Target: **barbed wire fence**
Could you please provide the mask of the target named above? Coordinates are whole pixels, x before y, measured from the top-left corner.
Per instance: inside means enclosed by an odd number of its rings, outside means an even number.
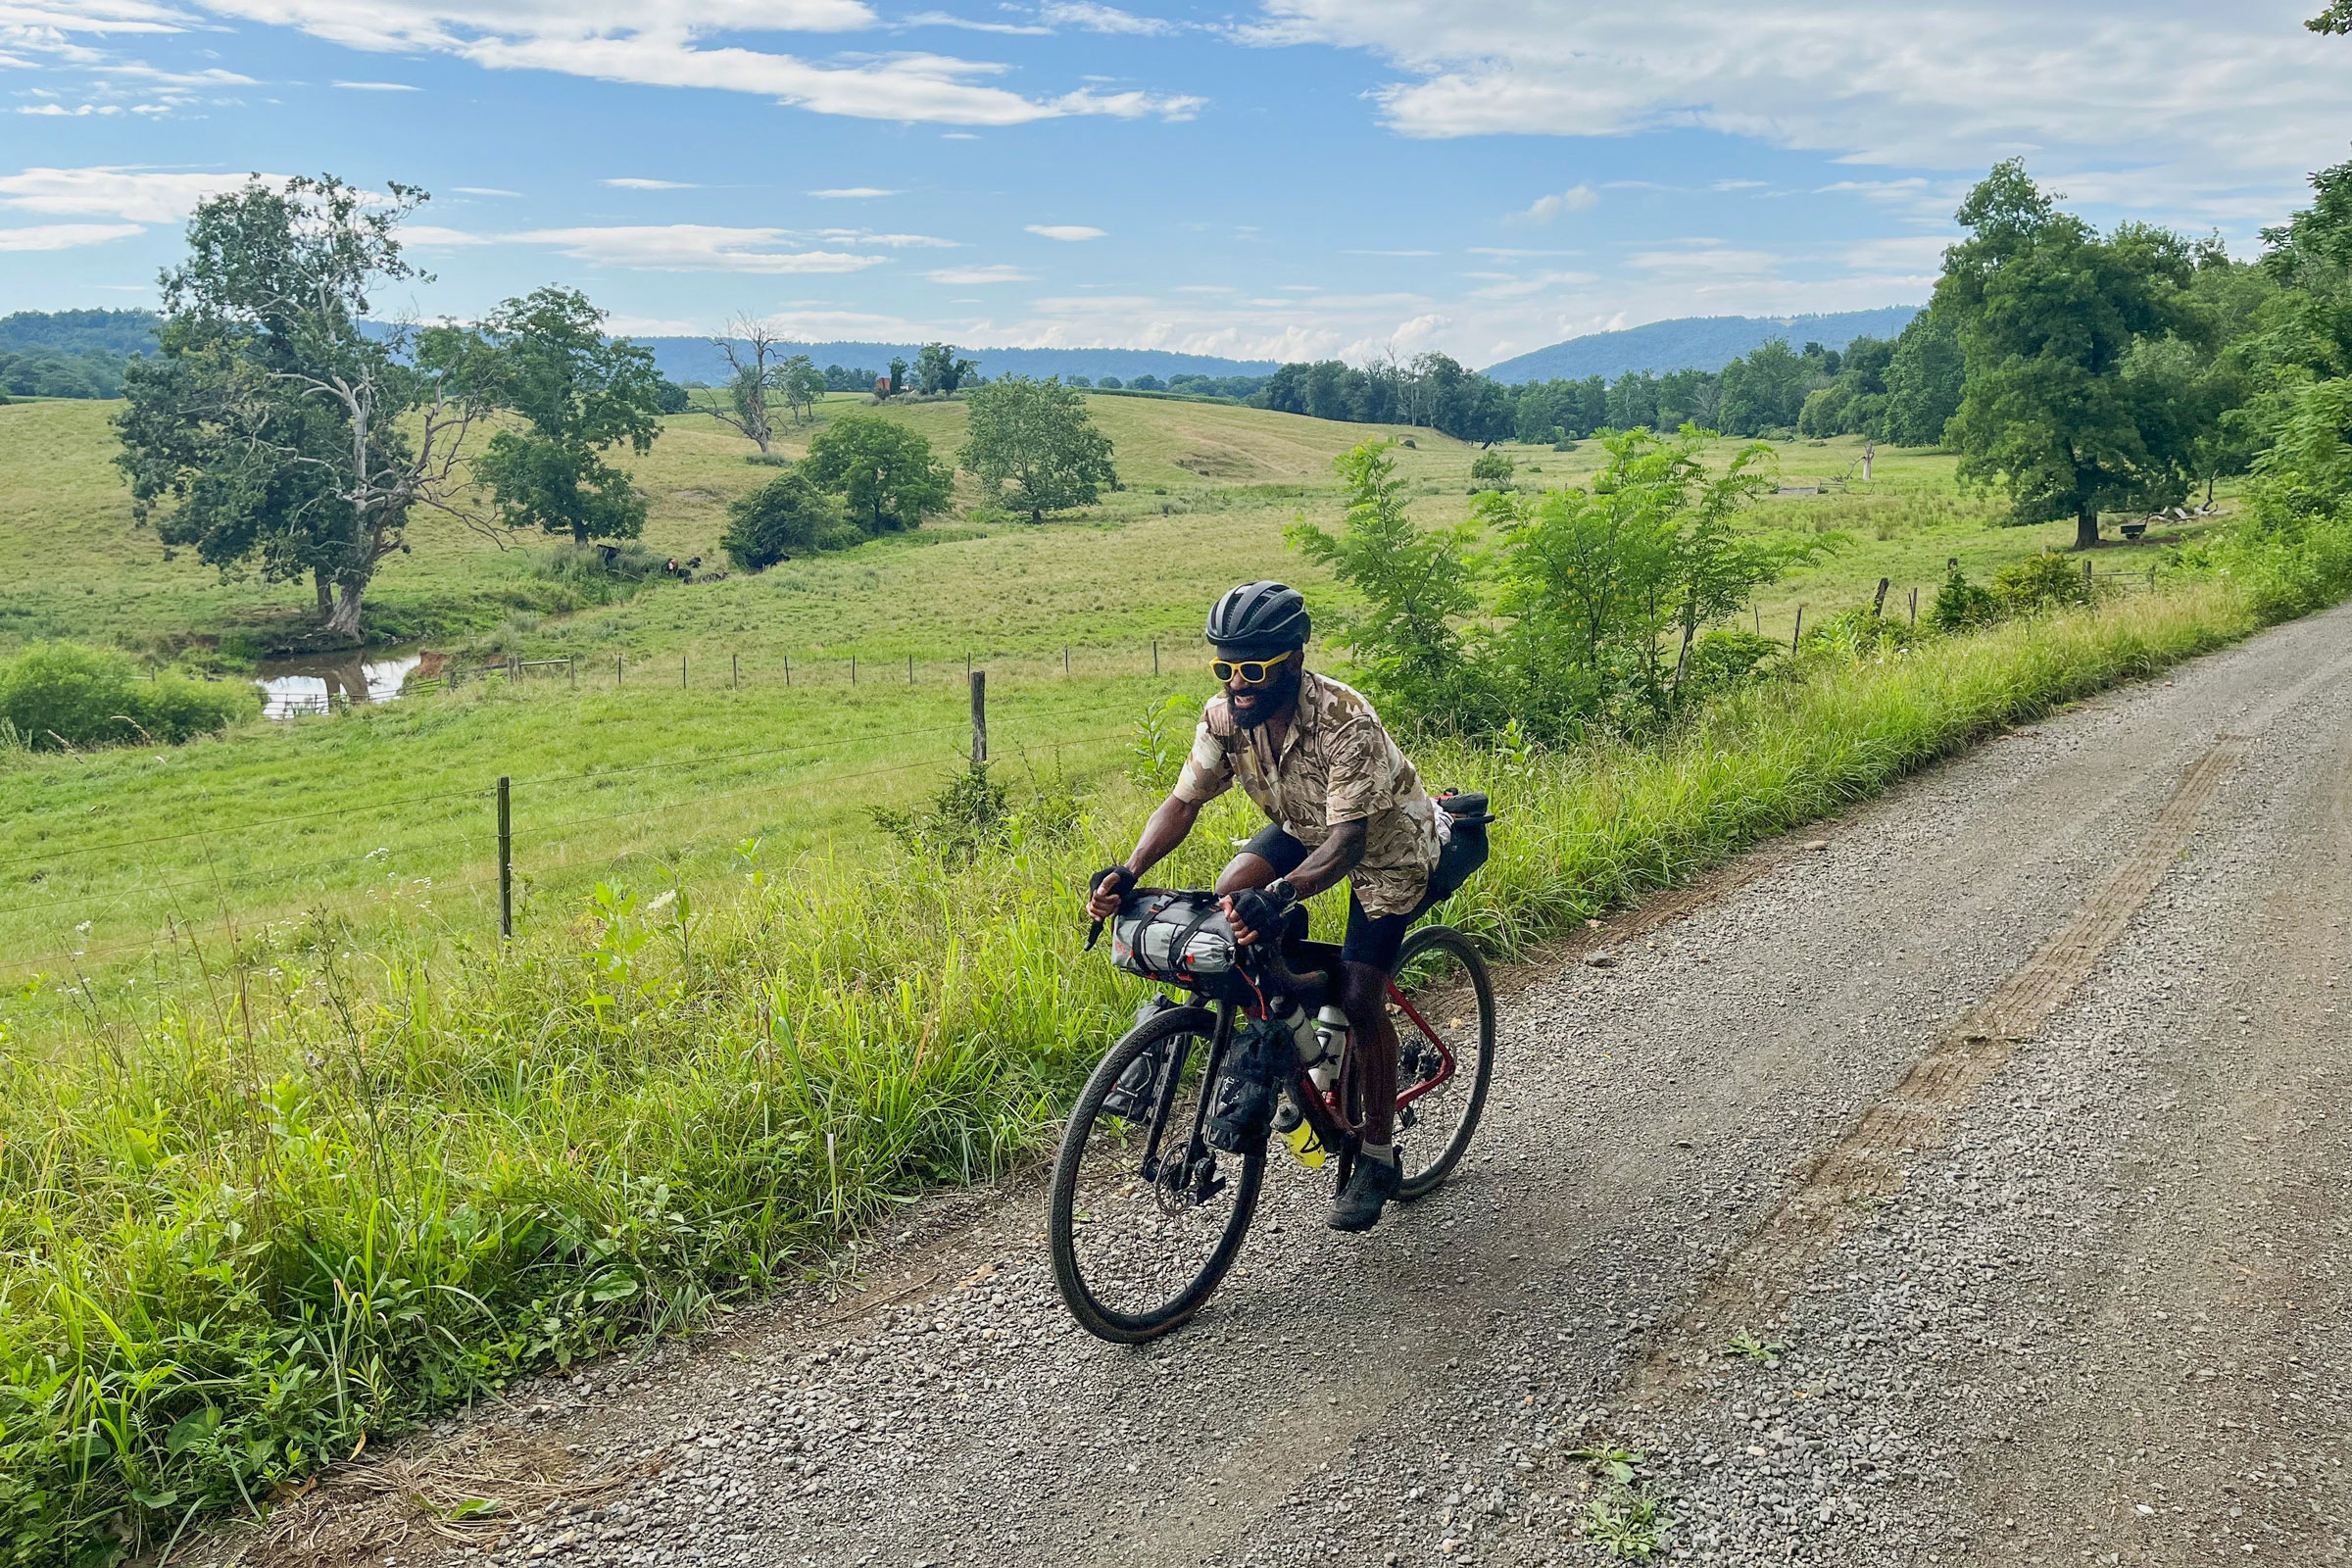
[[[986,670],[976,668],[965,678],[971,698],[969,721],[825,737],[783,745],[525,777],[501,775],[476,788],[427,793],[348,807],[269,815],[246,822],[50,848],[0,859],[0,876],[43,875],[89,857],[111,856],[132,862],[167,845],[204,866],[205,874],[137,882],[77,901],[36,897],[0,905],[0,918],[42,911],[47,929],[76,934],[45,950],[0,956],[0,973],[80,972],[101,961],[191,948],[200,932],[214,931],[233,947],[265,927],[298,883],[324,900],[313,907],[348,906],[383,890],[361,881],[335,890],[317,886],[320,878],[362,871],[371,859],[416,869],[455,862],[452,872],[405,879],[426,891],[494,890],[497,934],[504,941],[516,934],[518,876],[572,868],[565,851],[586,844],[612,863],[646,851],[630,824],[658,814],[688,821],[691,848],[706,851],[736,839],[715,825],[727,808],[768,797],[808,797],[929,769],[945,780],[964,766],[1103,748],[1135,739],[1136,705],[1099,705],[1054,713],[1063,722],[1124,715],[1126,726],[991,740]],[[421,840],[401,840],[397,851],[350,852],[220,874],[214,852],[229,840],[302,824],[329,824],[365,818],[368,825],[457,829]],[[667,773],[707,774],[712,788],[666,792],[658,800],[604,809],[542,816],[552,805],[626,780]],[[920,745],[934,743],[926,755],[835,772],[747,779],[743,770],[814,752]],[[161,913],[144,939],[93,945],[87,939],[98,924],[136,903]]]

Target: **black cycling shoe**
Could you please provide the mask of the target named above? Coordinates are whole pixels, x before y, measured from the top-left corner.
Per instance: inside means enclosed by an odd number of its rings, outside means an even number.
[[[1397,1197],[1401,1182],[1401,1156],[1385,1160],[1358,1154],[1348,1180],[1336,1199],[1327,1222],[1332,1229],[1348,1232],[1361,1232],[1378,1224],[1387,1201]]]

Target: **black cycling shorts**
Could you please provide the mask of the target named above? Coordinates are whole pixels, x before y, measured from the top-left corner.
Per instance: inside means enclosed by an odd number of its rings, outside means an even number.
[[[1428,897],[1410,913],[1373,915],[1363,907],[1350,883],[1348,920],[1342,950],[1342,960],[1369,965],[1391,975],[1395,972],[1402,943],[1410,926],[1444,897]],[[1249,840],[1240,853],[1257,856],[1271,864],[1277,877],[1288,876],[1307,858],[1310,849],[1278,824],[1270,823]]]

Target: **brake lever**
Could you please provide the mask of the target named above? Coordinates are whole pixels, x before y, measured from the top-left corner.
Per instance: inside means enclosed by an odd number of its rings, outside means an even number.
[[[1093,921],[1090,929],[1089,936],[1083,951],[1091,953],[1096,948],[1105,924],[1103,919],[1098,918]]]

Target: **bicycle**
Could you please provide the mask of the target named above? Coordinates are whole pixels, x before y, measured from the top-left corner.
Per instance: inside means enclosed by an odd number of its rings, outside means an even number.
[[[1080,1095],[1061,1142],[1052,1187],[1049,1230],[1054,1274],[1065,1302],[1083,1328],[1111,1343],[1142,1344],[1182,1326],[1208,1300],[1237,1257],[1258,1203],[1274,1129],[1239,1155],[1214,1149],[1206,1139],[1211,1095],[1245,1019],[1298,1024],[1333,995],[1337,947],[1300,940],[1295,929],[1283,942],[1238,949],[1228,969],[1188,979],[1161,978],[1191,993],[1188,1004],[1157,996],[1100,1063]],[[1398,1032],[1396,1145],[1403,1167],[1400,1201],[1433,1193],[1455,1167],[1479,1123],[1493,1069],[1496,1010],[1488,967],[1464,935],[1445,925],[1413,929],[1404,943],[1387,1000]],[[1298,1061],[1280,1088],[1298,1121],[1284,1139],[1309,1164],[1328,1163],[1343,1187],[1356,1154],[1361,1102],[1352,1068],[1359,1043],[1351,1040],[1336,1065]],[[1200,903],[1213,896],[1137,890]],[[1148,1092],[1119,1088],[1148,1078]]]

